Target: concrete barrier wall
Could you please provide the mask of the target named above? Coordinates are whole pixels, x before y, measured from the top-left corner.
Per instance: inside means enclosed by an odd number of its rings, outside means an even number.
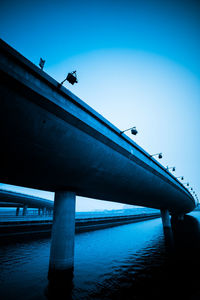
[[[46,235],[50,236],[52,227],[52,219],[47,219],[33,220],[27,218],[23,220],[22,218],[14,220],[5,220],[0,223],[0,238],[8,238],[31,235]],[[158,212],[154,214],[146,214],[127,216],[98,218],[76,219],[76,233],[81,232],[100,229],[103,228],[116,226],[124,224],[138,222],[142,221],[157,218],[161,216]]]

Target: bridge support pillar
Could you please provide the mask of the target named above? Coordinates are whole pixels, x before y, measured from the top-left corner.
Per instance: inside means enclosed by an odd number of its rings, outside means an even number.
[[[52,233],[51,247],[50,254],[49,271],[48,276],[49,280],[57,281],[62,280],[67,277],[72,279],[73,275],[74,257],[74,249],[75,227],[75,193],[68,191],[66,192],[57,192],[55,193],[53,222]]]
[[[29,206],[25,205],[23,207],[23,214],[22,212],[23,216],[25,216],[27,215],[27,207]]]
[[[19,216],[20,208],[21,207],[17,207],[16,210],[16,216]]]
[[[163,209],[162,208],[161,213],[162,222],[164,230],[167,228],[171,228],[171,224],[170,220],[169,211],[167,209]]]
[[[46,207],[43,207],[42,211],[42,215],[45,216],[46,214]]]
[[[164,235],[166,246],[170,251],[172,250],[174,245],[173,236],[172,230],[170,217],[169,212],[167,209],[162,209],[161,211],[161,215],[163,227]]]

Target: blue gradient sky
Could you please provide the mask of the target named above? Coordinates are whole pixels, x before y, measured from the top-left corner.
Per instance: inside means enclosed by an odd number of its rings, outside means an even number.
[[[0,8],[0,37],[37,65],[41,56],[46,60],[45,71],[59,81],[63,80],[68,72],[77,69],[79,83],[75,86],[65,86],[122,130],[136,124],[139,134],[133,139],[146,150],[151,153],[163,152],[162,165],[176,166],[176,176],[183,175],[200,197],[200,180],[199,176],[200,162],[200,57],[200,1],[131,1],[127,0],[103,1],[36,1],[1,1]],[[91,206],[91,202],[78,198],[77,210],[92,208],[110,208],[115,206],[98,201]]]

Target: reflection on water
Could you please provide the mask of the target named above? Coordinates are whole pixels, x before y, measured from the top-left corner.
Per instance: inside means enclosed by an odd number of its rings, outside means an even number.
[[[77,234],[75,242],[75,260],[73,286],[70,291],[66,282],[60,286],[48,285],[47,277],[50,247],[50,239],[29,240],[1,245],[0,262],[1,299],[11,300],[16,299],[24,300],[49,299],[91,299],[148,299],[152,298],[157,299],[200,299],[199,276],[199,258],[200,232],[199,227],[200,213],[196,212],[185,217],[183,221],[173,220],[174,252],[166,251],[166,241],[163,236],[161,220],[157,219],[143,222],[124,225],[101,230]]]

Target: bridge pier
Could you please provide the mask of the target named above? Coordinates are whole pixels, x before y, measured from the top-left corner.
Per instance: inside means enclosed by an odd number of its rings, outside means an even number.
[[[161,215],[163,227],[164,230],[171,228],[171,224],[170,220],[169,211],[166,209],[161,209]]]
[[[27,210],[28,206],[26,205],[23,206],[23,211],[22,215],[25,216],[27,215]]]
[[[19,216],[20,208],[21,207],[17,207],[16,210],[16,216]]]
[[[172,229],[170,217],[169,212],[169,210],[165,209],[161,209],[161,215],[163,227],[164,236],[165,240],[166,246],[169,250],[172,250],[173,248],[174,242]]]
[[[55,192],[54,208],[54,212],[52,232],[51,248],[50,253],[49,271],[48,276],[49,280],[57,281],[62,280],[67,277],[72,279],[73,275],[74,257],[74,249],[75,227],[75,193],[70,191],[62,192]]]

